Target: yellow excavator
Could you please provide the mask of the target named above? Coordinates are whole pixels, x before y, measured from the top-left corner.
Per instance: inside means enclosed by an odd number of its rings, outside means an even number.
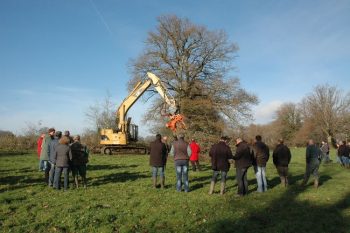
[[[147,75],[149,79],[138,82],[128,96],[122,102],[117,111],[117,117],[118,129],[101,129],[100,132],[101,139],[100,143],[102,147],[101,153],[106,154],[113,154],[113,152],[120,153],[124,152],[141,153],[147,153],[147,148],[143,145],[137,144],[138,136],[138,126],[134,124],[131,124],[131,117],[126,118],[129,110],[133,105],[151,85],[153,86],[163,99],[166,104],[170,112],[163,115],[169,118],[168,122],[166,123],[166,127],[175,132],[178,127],[185,129],[184,119],[182,115],[178,114],[178,110],[175,99],[167,92],[167,90],[161,81],[155,74],[148,72]]]

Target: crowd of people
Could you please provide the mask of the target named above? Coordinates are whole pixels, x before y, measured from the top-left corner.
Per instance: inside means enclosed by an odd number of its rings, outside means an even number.
[[[39,159],[39,171],[43,171],[45,175],[45,182],[48,186],[58,190],[61,189],[61,177],[63,172],[64,179],[63,186],[64,190],[67,190],[69,186],[69,173],[72,172],[74,183],[77,189],[79,186],[79,177],[81,177],[84,188],[87,184],[86,177],[86,166],[88,162],[89,151],[86,146],[81,143],[79,135],[72,137],[69,131],[65,131],[63,135],[61,131],[57,131],[53,128],[50,128],[47,133],[41,135],[37,142],[38,147],[37,151]]]
[[[235,143],[235,154],[233,154],[229,144],[230,139],[226,136],[222,136],[219,141],[210,148],[209,155],[211,159],[212,176],[209,190],[209,194],[213,194],[218,177],[220,176],[220,194],[223,195],[225,191],[227,177],[230,166],[234,163],[236,169],[237,195],[242,196],[247,195],[248,191],[248,186],[247,173],[249,168],[253,167],[257,182],[257,192],[267,192],[268,186],[266,176],[266,165],[270,157],[270,149],[262,140],[262,136],[256,135],[254,142],[248,143],[241,138],[236,138]],[[157,181],[158,171],[161,183],[160,187],[164,188],[165,184],[165,168],[168,155],[173,156],[175,165],[176,177],[176,191],[190,192],[188,175],[189,171],[189,162],[191,162],[193,171],[200,171],[199,160],[200,147],[194,138],[190,143],[186,142],[182,134],[175,138],[170,146],[167,141],[167,137],[162,137],[157,133],[155,141],[151,142],[150,147],[150,165],[152,168],[153,187],[158,187]],[[324,141],[320,147],[310,138],[306,148],[306,170],[301,185],[304,186],[308,183],[310,176],[313,175],[315,188],[319,187],[319,175],[318,170],[322,160],[326,163],[331,162],[329,154],[330,149],[328,143]],[[292,157],[290,149],[284,143],[284,139],[279,139],[277,144],[272,153],[272,158],[283,187],[288,187],[288,167]],[[340,142],[337,150],[338,160],[342,166],[349,168],[349,162],[350,144],[348,145],[344,142]]]
[[[241,138],[235,138],[235,153],[233,154],[229,143],[231,139],[226,136],[222,136],[216,144],[212,145],[209,152],[209,156],[211,160],[212,176],[209,190],[209,194],[213,194],[217,180],[220,176],[220,193],[222,196],[225,192],[227,176],[232,164],[235,166],[235,175],[238,189],[236,195],[243,196],[248,194],[248,186],[247,173],[249,168],[253,167],[257,183],[257,192],[265,192],[269,189],[266,177],[266,165],[270,157],[270,149],[262,140],[261,136],[257,135],[252,143],[248,143]],[[69,131],[65,131],[63,135],[61,131],[50,128],[47,133],[41,135],[38,141],[39,170],[44,172],[45,181],[48,186],[57,189],[61,189],[61,177],[63,172],[63,187],[66,191],[69,186],[69,174],[72,173],[75,187],[79,188],[79,176],[85,188],[87,184],[86,171],[88,161],[89,152],[86,146],[81,143],[79,135],[72,137]],[[168,156],[169,155],[174,157],[176,176],[176,190],[180,192],[184,189],[185,193],[190,191],[188,175],[191,163],[193,172],[200,171],[199,156],[201,149],[195,139],[191,139],[190,143],[186,142],[183,134],[174,137],[173,143],[168,143],[168,137],[157,134],[155,140],[150,143],[150,165],[152,168],[152,181],[153,187],[165,188],[165,172]],[[332,161],[329,156],[330,148],[327,142],[324,140],[320,146],[310,139],[306,148],[306,169],[303,180],[301,185],[306,185],[311,175],[314,177],[314,185],[317,189],[319,185],[319,177],[318,170],[321,162],[328,163]],[[283,139],[279,139],[277,144],[272,153],[272,159],[283,187],[287,187],[289,183],[288,178],[288,167],[292,157],[290,149],[284,143]],[[344,167],[349,168],[350,158],[350,143],[347,145],[345,141],[339,141],[337,151],[337,161]],[[158,184],[158,176],[160,179],[160,184]]]

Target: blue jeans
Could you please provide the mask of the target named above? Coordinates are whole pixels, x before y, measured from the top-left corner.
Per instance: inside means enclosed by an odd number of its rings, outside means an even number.
[[[266,171],[266,167],[256,166],[254,166],[254,169],[257,181],[258,188],[257,189],[258,192],[263,192],[267,191]]]
[[[349,165],[349,161],[350,163],[349,158],[350,157],[343,156],[341,157],[342,163],[342,164],[346,166],[347,165]]]
[[[158,169],[159,171],[159,175],[162,179],[165,175],[164,172],[164,166],[160,166],[162,167],[152,167],[152,177],[155,177],[153,178],[157,177],[158,173]]]
[[[221,172],[221,183],[225,183],[226,181],[227,176],[227,172],[226,171],[219,171],[213,170],[213,175],[211,181],[216,182],[218,176],[220,172]]]
[[[54,163],[50,162],[49,162],[51,166],[50,167],[49,176],[49,180],[48,182],[49,186],[53,186],[54,180],[55,171],[55,167],[56,167]]]
[[[175,161],[176,177],[176,189],[177,191],[181,191],[182,189],[182,184],[184,184],[184,190],[185,192],[189,192],[189,188],[188,173],[188,161],[186,160],[182,160],[184,161]]]
[[[60,187],[60,183],[61,177],[62,171],[64,175],[64,190],[66,190],[68,189],[69,181],[69,167],[56,167],[55,171],[54,182],[54,188],[59,189]]]
[[[48,169],[48,161],[46,160],[41,160],[40,158],[39,163],[39,171],[44,171]]]

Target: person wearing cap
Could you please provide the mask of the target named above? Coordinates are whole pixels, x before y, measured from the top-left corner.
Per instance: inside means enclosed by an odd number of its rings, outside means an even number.
[[[54,128],[50,128],[48,131],[48,135],[47,133],[44,138],[42,143],[42,147],[40,155],[40,162],[41,160],[43,165],[42,169],[45,173],[45,182],[48,186],[49,182],[49,176],[50,166],[49,159],[50,143],[54,137],[55,133],[55,129]]]
[[[238,195],[241,196],[247,195],[248,191],[248,187],[247,172],[249,167],[252,166],[253,158],[253,150],[249,147],[248,143],[244,141],[240,138],[236,138],[236,152],[233,158],[235,160],[236,174],[236,179],[238,187]]]
[[[65,136],[64,136],[59,140],[59,144],[56,146],[55,151],[55,156],[54,158],[56,162],[55,174],[54,179],[54,188],[56,189],[60,189],[61,177],[62,171],[64,175],[64,190],[67,190],[69,185],[69,170],[70,162],[72,159],[72,155],[71,150],[69,146],[69,138]]]
[[[233,156],[232,152],[230,148],[227,144],[229,140],[229,138],[225,136],[222,136],[217,144],[214,144],[211,148],[209,152],[209,156],[211,157],[211,162],[213,173],[210,187],[209,194],[213,194],[214,189],[217,178],[220,173],[221,175],[221,181],[220,194],[223,195],[225,191],[225,186],[226,182],[227,174],[230,168],[230,162],[232,162]]]
[[[49,159],[50,167],[49,176],[49,180],[48,184],[50,187],[53,186],[54,179],[54,175],[56,163],[55,156],[56,147],[59,143],[60,138],[62,137],[62,133],[61,131],[57,131],[56,130],[54,139],[51,140],[49,147]]]
[[[279,139],[278,141],[278,145],[276,147],[273,152],[273,162],[276,167],[278,173],[281,181],[281,185],[284,187],[288,187],[288,166],[290,162],[291,158],[291,153],[289,148],[284,144],[284,140],[283,139]]]
[[[153,187],[156,188],[157,186],[157,180],[158,170],[159,172],[160,180],[161,184],[161,188],[165,188],[165,179],[164,168],[166,163],[167,155],[167,150],[166,145],[162,142],[162,138],[160,134],[157,134],[155,139],[154,141],[150,143],[150,154],[149,161],[150,165],[152,168],[152,177]]]
[[[191,153],[191,149],[187,142],[185,142],[183,133],[178,136],[178,140],[174,141],[170,151],[170,155],[175,157],[174,158],[176,171],[176,190],[180,192],[182,191],[182,187],[184,183],[184,190],[185,192],[189,192],[189,182],[188,178],[189,156]]]
[[[190,145],[189,145],[191,149],[190,161],[192,166],[192,170],[195,171],[198,169],[199,172],[200,170],[199,159],[200,147],[196,141],[194,140],[196,139],[192,139]]]
[[[72,173],[74,180],[76,188],[80,187],[79,186],[79,181],[78,176],[79,174],[82,179],[82,180],[84,188],[86,188],[87,184],[86,175],[87,166],[86,165],[88,162],[88,151],[87,147],[80,142],[80,136],[76,135],[73,139],[74,142],[70,145],[72,156],[72,161],[71,165]]]
[[[259,192],[263,192],[267,191],[266,169],[266,165],[269,159],[269,148],[263,141],[262,143],[262,138],[260,135],[256,135],[255,139],[255,143],[253,144],[254,156],[254,162],[253,160],[254,165],[254,169],[257,181],[257,191]]]

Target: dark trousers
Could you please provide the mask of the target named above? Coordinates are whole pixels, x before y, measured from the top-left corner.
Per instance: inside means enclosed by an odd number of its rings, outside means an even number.
[[[236,168],[236,179],[238,187],[238,194],[241,195],[246,195],[248,192],[248,187],[247,172],[248,168]]]
[[[192,166],[192,170],[195,171],[198,169],[198,171],[200,171],[200,167],[199,162],[198,160],[194,161],[190,161]]]
[[[277,166],[276,168],[281,180],[281,183],[283,186],[287,186],[288,184],[288,167],[286,166]]]

